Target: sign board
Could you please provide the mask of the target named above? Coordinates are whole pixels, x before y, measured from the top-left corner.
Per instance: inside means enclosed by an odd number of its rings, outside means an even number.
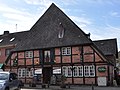
[[[101,72],[105,72],[106,71],[106,67],[98,67],[98,71]]]
[[[98,83],[98,86],[107,86],[107,81],[106,77],[98,77],[98,81],[97,79]]]
[[[53,72],[53,74],[61,74],[61,69],[54,69]],[[36,71],[35,69],[35,74],[42,74],[42,69],[37,69]]]
[[[36,71],[35,69],[35,74],[42,74],[42,69],[37,69]]]
[[[61,69],[54,69],[53,72],[53,74],[61,74]]]

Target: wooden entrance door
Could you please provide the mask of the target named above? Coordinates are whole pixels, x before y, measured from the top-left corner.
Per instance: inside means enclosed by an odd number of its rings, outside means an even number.
[[[50,80],[52,73],[52,67],[44,67],[43,70],[43,83],[47,83],[51,81]]]

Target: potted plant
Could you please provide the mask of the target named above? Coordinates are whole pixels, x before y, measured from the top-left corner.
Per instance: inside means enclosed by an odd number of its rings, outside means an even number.
[[[63,75],[61,77],[61,88],[66,88],[66,83],[65,85],[66,77],[67,76]]]

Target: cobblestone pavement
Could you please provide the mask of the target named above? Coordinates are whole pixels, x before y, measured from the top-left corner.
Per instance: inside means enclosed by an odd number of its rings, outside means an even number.
[[[47,87],[43,89],[41,86],[42,85],[37,85],[36,87],[32,87],[26,86],[21,89],[22,90],[120,90],[120,87],[105,87],[93,86],[95,87],[89,86],[70,86],[70,88],[68,87],[64,88],[60,88],[60,86],[49,86],[49,88]]]

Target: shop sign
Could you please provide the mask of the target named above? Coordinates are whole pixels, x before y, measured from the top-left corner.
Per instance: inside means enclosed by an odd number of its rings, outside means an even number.
[[[98,67],[98,71],[101,72],[105,72],[106,71],[106,67]]]

